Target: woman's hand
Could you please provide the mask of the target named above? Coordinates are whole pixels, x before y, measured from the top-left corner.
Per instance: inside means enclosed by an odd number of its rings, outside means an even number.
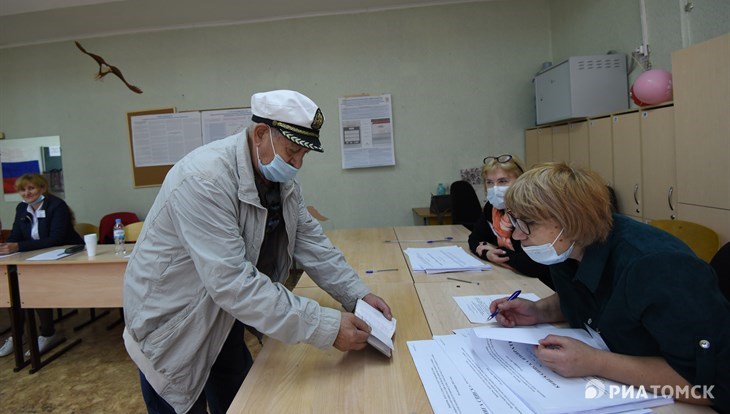
[[[486,258],[486,260],[497,265],[514,270],[513,268],[506,263],[511,259],[505,255],[506,251],[502,248],[485,242],[480,242],[480,244],[476,247],[476,251],[479,257]]]
[[[492,313],[499,309],[499,313],[496,317],[497,321],[502,325],[506,327],[513,327],[519,325],[533,325],[540,322],[539,310],[535,302],[519,298],[509,301],[507,296],[490,302],[490,312]]]
[[[18,243],[14,243],[10,242],[12,243],[0,243],[0,255],[5,255],[14,253],[19,251]]]
[[[540,341],[536,349],[536,355],[542,364],[564,377],[577,377],[593,375],[597,375],[599,365],[606,352],[592,347],[578,340],[563,336],[553,335],[549,335]]]

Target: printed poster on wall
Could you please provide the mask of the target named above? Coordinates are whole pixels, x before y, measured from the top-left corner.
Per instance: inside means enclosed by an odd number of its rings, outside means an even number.
[[[376,96],[364,96],[340,98],[339,103],[340,126],[342,158],[342,169],[364,168],[395,165],[391,94]]]

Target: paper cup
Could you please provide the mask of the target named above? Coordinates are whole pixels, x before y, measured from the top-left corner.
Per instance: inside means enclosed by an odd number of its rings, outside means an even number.
[[[94,257],[96,254],[96,250],[97,246],[98,238],[96,234],[88,234],[84,235],[84,240],[86,248],[87,254],[90,257]]]

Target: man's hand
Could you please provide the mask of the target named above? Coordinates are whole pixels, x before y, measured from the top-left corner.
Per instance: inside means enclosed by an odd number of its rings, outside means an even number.
[[[369,293],[362,298],[362,300],[369,304],[379,311],[384,315],[386,319],[391,320],[392,318],[392,313],[388,305],[383,299],[376,295]]]
[[[341,351],[358,350],[362,349],[367,345],[367,341],[371,328],[362,320],[351,313],[345,312],[341,312],[341,317],[339,330],[333,345],[335,348]]]
[[[18,243],[0,243],[0,254],[2,255],[9,254],[17,252],[19,251]]]

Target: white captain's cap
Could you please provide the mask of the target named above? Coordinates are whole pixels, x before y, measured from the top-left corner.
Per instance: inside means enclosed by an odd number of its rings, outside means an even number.
[[[263,123],[276,128],[287,138],[300,146],[319,152],[323,152],[319,138],[319,132],[324,121],[324,116],[318,106],[310,99],[299,92],[288,90],[275,90],[267,92],[256,93],[251,98],[252,120],[257,123]]]

